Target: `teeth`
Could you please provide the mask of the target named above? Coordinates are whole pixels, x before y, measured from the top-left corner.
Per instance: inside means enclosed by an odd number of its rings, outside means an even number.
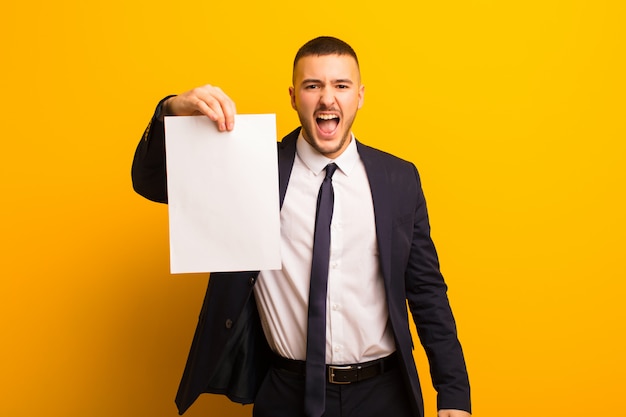
[[[318,115],[317,118],[324,120],[329,120],[338,118],[338,116],[337,115],[329,114],[321,114],[323,115]]]

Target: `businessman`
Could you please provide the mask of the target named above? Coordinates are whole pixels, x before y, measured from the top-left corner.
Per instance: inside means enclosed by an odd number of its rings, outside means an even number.
[[[430,231],[427,209],[417,170],[412,164],[358,142],[351,130],[356,114],[363,104],[364,92],[357,55],[347,43],[332,37],[317,37],[301,47],[294,60],[292,85],[288,93],[302,125],[278,142],[282,269],[275,271],[245,271],[233,273],[212,273],[176,401],[181,415],[201,393],[220,393],[239,403],[254,403],[254,417],[424,416],[420,384],[412,353],[413,345],[408,318],[410,312],[429,360],[439,417],[467,417],[470,412],[470,391],[465,362]],[[214,121],[221,132],[234,129],[235,103],[218,87],[206,85],[176,96],[169,96],[161,101],[137,148],[131,172],[135,191],[153,201],[167,203],[163,115],[204,115]]]

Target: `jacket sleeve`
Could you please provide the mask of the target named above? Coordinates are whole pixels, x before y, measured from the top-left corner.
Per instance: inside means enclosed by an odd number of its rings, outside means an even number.
[[[417,171],[413,166],[417,185],[417,198],[412,241],[408,264],[405,275],[405,283],[409,307],[416,325],[418,335],[428,357],[433,384],[438,393],[437,404],[438,409],[459,409],[471,412],[469,381],[462,349],[457,336],[456,326],[447,295],[447,286],[440,271],[438,256],[433,242],[430,236],[430,228],[425,200]]]
[[[171,95],[161,100],[156,107],[154,115],[146,128],[142,137],[138,145],[134,156],[131,173],[133,187],[136,192],[146,198],[153,201],[163,203],[167,203],[167,185],[166,164],[165,141],[165,132],[163,119],[161,115],[161,111],[164,101],[171,97]]]

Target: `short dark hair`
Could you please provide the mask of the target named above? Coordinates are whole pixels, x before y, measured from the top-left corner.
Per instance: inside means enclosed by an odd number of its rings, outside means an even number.
[[[302,46],[298,51],[295,57],[293,65],[295,71],[296,65],[301,58],[308,56],[342,55],[348,55],[353,57],[357,64],[357,68],[359,65],[357,55],[351,46],[345,42],[337,38],[329,36],[320,36],[309,41]]]

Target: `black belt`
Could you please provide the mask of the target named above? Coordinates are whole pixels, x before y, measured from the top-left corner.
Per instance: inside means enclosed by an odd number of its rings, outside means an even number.
[[[397,363],[396,353],[383,358],[358,364],[340,365],[326,365],[327,379],[329,383],[336,384],[348,384],[368,379],[384,373],[396,367]],[[305,362],[303,361],[288,359],[275,354],[273,361],[274,367],[281,369],[303,376],[305,375]]]

